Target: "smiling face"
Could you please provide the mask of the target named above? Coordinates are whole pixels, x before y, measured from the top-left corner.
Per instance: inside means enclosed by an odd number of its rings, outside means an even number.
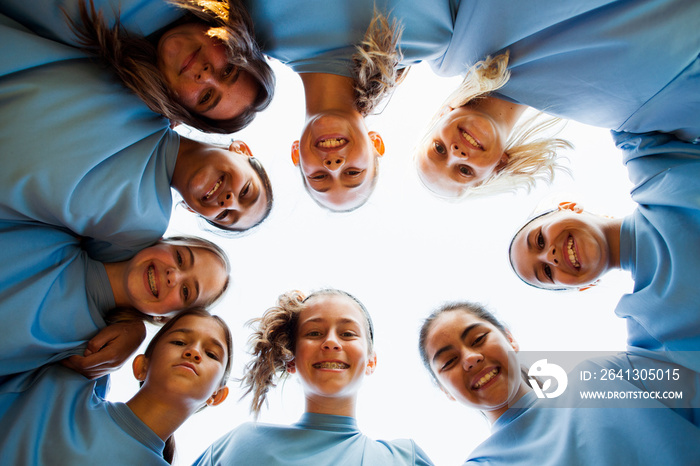
[[[214,318],[195,315],[187,315],[178,320],[160,339],[155,345],[152,353],[149,357],[142,360],[147,362],[141,369],[140,379],[144,380],[144,387],[151,389],[156,386],[164,397],[169,396],[192,400],[194,404],[201,405],[221,387],[229,356],[227,349],[226,334],[223,328]]]
[[[510,257],[515,271],[524,281],[537,287],[549,289],[577,288],[589,285],[594,282],[608,270],[611,250],[600,217],[585,212],[562,209],[545,215],[534,220],[524,227],[514,238],[511,246]]]
[[[214,120],[229,120],[239,115],[252,105],[258,93],[258,84],[248,72],[230,63],[224,45],[218,40],[207,35],[208,26],[197,23],[187,23],[171,29],[160,38],[157,49],[159,69],[163,75],[170,89],[184,106],[192,112]]]
[[[350,401],[354,402],[359,388],[365,376],[372,373],[376,360],[369,348],[367,323],[363,312],[351,298],[338,295],[318,295],[309,299],[307,307],[300,313],[298,318],[294,365],[294,371],[298,373],[307,399],[307,404],[325,404],[324,400]]]
[[[292,152],[292,160],[299,166],[309,193],[318,203],[334,211],[345,211],[354,209],[366,201],[373,189],[376,170],[377,158],[384,153],[383,141],[377,133],[367,131],[363,118],[358,112],[327,112],[308,120],[300,140],[294,146]]]
[[[470,106],[464,106],[456,109],[447,108],[432,132],[426,139],[426,145],[416,154],[416,162],[420,178],[426,187],[437,194],[446,197],[459,197],[467,188],[477,186],[485,182],[507,163],[508,157],[504,150],[508,135],[491,115]]]
[[[136,254],[128,263],[126,269],[126,297],[128,304],[145,314],[155,316],[167,316],[188,308],[207,305],[220,295],[227,281],[226,267],[221,258],[210,251],[202,248],[176,244],[159,243]]]
[[[189,156],[178,156],[172,180],[170,185],[178,191],[189,208],[203,217],[227,229],[238,230],[245,230],[259,223],[268,212],[268,198],[263,181],[248,160],[252,155],[247,145],[241,141],[234,141],[228,150],[210,145],[198,144],[196,154]]]
[[[520,369],[516,354],[518,347],[514,340],[499,330],[492,324],[458,308],[458,310],[445,312],[436,318],[427,334],[425,349],[431,369],[443,388],[450,397],[463,404],[484,411],[489,418],[496,418],[507,409],[509,403],[516,401],[527,390],[520,375]]]

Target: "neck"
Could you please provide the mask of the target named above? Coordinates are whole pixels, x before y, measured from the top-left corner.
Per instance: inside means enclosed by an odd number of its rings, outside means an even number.
[[[513,404],[522,398],[522,397],[533,389],[527,385],[521,377],[521,382],[517,392],[515,396],[511,399],[503,406],[494,410],[488,411],[482,411],[484,415],[491,425],[506,412],[509,408],[508,404]]]
[[[181,406],[171,401],[168,397],[164,397],[160,394],[151,393],[142,387],[136,395],[126,403],[133,413],[157,435],[164,441],[168,439],[198,408],[198,406]]]
[[[609,252],[608,269],[618,269],[621,267],[620,258],[620,241],[621,227],[624,220],[620,218],[616,219],[606,219],[603,229],[609,248]]]
[[[188,172],[188,168],[196,157],[201,153],[206,144],[180,136],[180,142],[176,162],[171,181],[171,187],[181,193],[186,186],[186,173]]]
[[[354,99],[354,81],[350,78],[333,74],[321,73],[301,73],[301,77],[304,88],[305,95],[306,115],[307,120],[316,115],[330,111],[338,110],[342,111],[355,110]]]
[[[128,296],[126,292],[125,284],[127,279],[127,269],[128,261],[122,261],[124,262],[106,263],[103,264],[105,268],[114,298],[116,307],[129,307]]]
[[[311,397],[307,396],[306,399],[305,411],[312,413],[337,415],[356,418],[356,396],[344,397],[339,398],[317,397],[318,396]]]

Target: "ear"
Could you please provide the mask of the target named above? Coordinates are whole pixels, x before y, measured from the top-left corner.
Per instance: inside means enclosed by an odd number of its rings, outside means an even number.
[[[495,172],[497,173],[501,171],[507,164],[509,160],[509,156],[508,154],[504,152],[499,162],[495,168]]]
[[[299,158],[300,160],[299,153],[299,140],[297,140],[292,143],[291,153],[291,157],[292,161],[295,166],[299,166]]]
[[[456,401],[456,399],[441,385],[439,385],[440,390],[446,395],[448,399],[452,401]]]
[[[376,353],[372,353],[368,360],[365,372],[366,375],[372,375],[376,368],[377,362],[377,358]]]
[[[180,206],[186,210],[187,210],[192,213],[197,213],[183,200],[178,203]]]
[[[373,131],[369,131],[368,134],[374,146],[376,151],[378,152],[379,156],[383,156],[385,152],[385,146],[382,137],[377,133]]]
[[[170,129],[174,129],[176,127],[180,125],[180,122],[176,122],[171,120],[169,125]]]
[[[447,105],[446,105],[442,107],[439,113],[439,117],[442,117],[450,112],[454,110],[455,109]]]
[[[146,377],[148,368],[148,360],[145,355],[141,354],[134,358],[132,365],[132,370],[135,378],[139,381],[144,381]]]
[[[295,362],[294,360],[290,361],[286,364],[286,370],[289,374],[293,374],[296,373],[296,369]]]
[[[574,202],[568,201],[563,201],[565,202],[560,202],[558,205],[558,209],[559,211],[568,210],[577,213],[582,213],[583,211],[583,207],[579,205]]]
[[[518,343],[513,336],[510,331],[506,330],[505,334],[511,346],[515,352],[519,352],[519,345]]]
[[[228,387],[224,386],[216,392],[207,400],[206,404],[209,406],[216,406],[223,402],[227,398],[229,391]]]
[[[597,279],[597,280],[590,284],[586,286],[579,288],[578,291],[584,291],[592,288],[596,286],[600,281],[600,279]]]
[[[253,157],[252,153],[250,149],[245,142],[238,140],[233,140],[229,147],[229,151],[236,152],[249,157]]]

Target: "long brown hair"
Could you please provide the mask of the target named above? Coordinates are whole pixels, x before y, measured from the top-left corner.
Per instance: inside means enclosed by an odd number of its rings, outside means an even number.
[[[204,132],[226,134],[236,132],[248,125],[254,118],[256,113],[263,110],[270,104],[274,92],[275,80],[274,75],[254,37],[252,20],[240,0],[167,0],[172,4],[183,9],[188,15],[186,21],[199,22],[211,26],[206,34],[220,40],[226,47],[230,62],[248,72],[258,84],[258,93],[252,105],[241,114],[228,120],[214,120],[192,112],[179,103],[171,91],[157,65],[157,50],[153,43],[147,38],[130,32],[123,28],[118,17],[112,27],[107,26],[102,13],[95,10],[92,0],[79,0],[81,24],[66,18],[78,38],[79,43],[89,52],[99,57],[102,62],[116,74],[123,84],[141,98],[151,110],[175,122],[186,124]]]

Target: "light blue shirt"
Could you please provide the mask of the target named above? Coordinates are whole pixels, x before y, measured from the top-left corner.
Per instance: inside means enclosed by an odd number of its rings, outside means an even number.
[[[0,389],[0,456],[3,464],[18,466],[44,466],[49,465],[92,466],[97,464],[112,465],[164,466],[168,464],[162,457],[164,442],[123,403],[105,402],[109,375],[92,382],[71,370],[59,365],[52,365],[35,372],[31,386],[22,391],[14,392]]]
[[[497,93],[502,97],[565,118],[600,127],[638,133],[650,131],[674,132],[685,140],[692,141],[700,136],[700,33],[700,3],[695,0],[591,0],[583,1],[537,0],[518,2],[506,0],[461,1],[454,26],[454,34],[443,58],[431,64],[440,75],[462,75],[475,61],[510,50],[511,80]]]
[[[628,346],[653,351],[665,351],[674,362],[700,372],[700,287],[696,286],[700,270],[700,145],[685,143],[665,134],[657,133],[639,134],[613,133],[616,144],[623,152],[623,159],[633,183],[632,197],[639,205],[635,212],[623,222],[620,239],[620,266],[630,271],[635,282],[633,292],[622,297],[615,311],[617,315],[626,319],[628,330]]]
[[[212,465],[305,466],[352,466],[363,465],[367,466],[404,465],[428,465],[433,464],[426,455],[412,440],[376,441],[364,435],[358,430],[356,420],[351,417],[310,413],[305,413],[299,421],[291,426],[283,426],[258,423],[245,423],[227,434],[211,445],[195,463],[197,465]]]
[[[167,120],[149,110],[141,100],[120,84],[110,72],[101,68],[79,50],[35,35],[10,19],[0,15],[0,121],[0,159],[3,168],[0,172],[0,219],[35,221],[63,227],[88,238],[85,247],[96,259],[125,260],[162,237],[168,225],[172,208],[171,181],[179,147],[179,136],[170,129]]]
[[[107,311],[115,307],[114,297],[104,266],[90,258],[80,247],[80,239],[65,230],[34,223],[0,221],[0,264],[0,321],[2,325],[2,337],[0,341],[0,382],[8,375],[28,371],[75,353],[77,347],[84,344],[106,325],[104,317]]]

